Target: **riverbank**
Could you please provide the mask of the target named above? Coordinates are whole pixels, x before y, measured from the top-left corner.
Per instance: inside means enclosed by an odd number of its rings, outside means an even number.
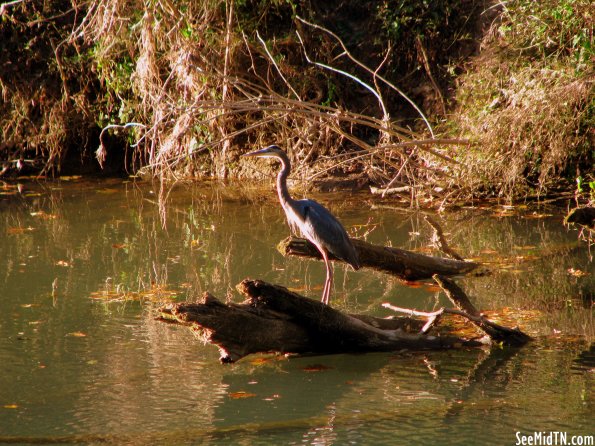
[[[270,176],[259,166],[238,161],[245,150],[275,142],[288,149],[297,168],[293,177],[308,188],[397,190],[413,202],[451,203],[478,197],[498,197],[509,201],[575,191],[586,200],[595,192],[593,115],[592,16],[587,0],[535,2],[457,2],[444,0],[425,7],[417,2],[337,2],[311,9],[297,2],[254,6],[230,0],[213,5],[202,1],[153,4],[95,1],[82,5],[65,0],[42,6],[20,1],[3,3],[0,30],[6,49],[0,56],[0,83],[3,99],[0,110],[2,178],[31,173],[53,176],[77,173],[132,174],[173,178],[250,178]]]

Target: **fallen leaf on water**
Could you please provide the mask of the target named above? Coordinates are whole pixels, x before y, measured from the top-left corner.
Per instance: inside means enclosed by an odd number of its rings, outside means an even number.
[[[407,281],[402,284],[410,288],[416,289],[424,287],[425,284],[421,282]]]
[[[111,289],[105,290],[101,290],[90,293],[90,298],[95,299],[99,299],[112,302],[121,302],[134,300],[135,301],[144,301],[144,300],[156,302],[161,302],[165,300],[175,300],[179,296],[177,291],[167,289],[163,286],[153,284],[153,286],[149,289],[138,292],[113,290]]]
[[[53,214],[49,214],[43,211],[38,211],[40,212],[31,212],[30,214],[31,216],[47,220],[54,219],[58,218],[57,217],[57,216]]]
[[[66,261],[62,260],[58,260],[56,263],[57,266],[68,267],[71,265]]]
[[[569,275],[576,277],[583,277],[589,275],[589,273],[581,270],[570,267],[567,271]]]
[[[77,337],[84,337],[88,336],[84,333],[79,331],[75,332],[71,332],[66,334],[66,336]]]
[[[492,217],[498,218],[511,217],[519,214],[515,213],[517,212],[505,211],[499,211],[501,212],[496,212],[492,214]]]
[[[70,176],[62,176],[61,175],[60,180],[65,181],[73,181],[81,179],[83,177],[80,175],[72,175]]]
[[[228,396],[233,399],[239,399],[255,397],[257,395],[255,394],[243,391],[237,391],[239,392],[235,392],[229,393],[229,395]]]
[[[424,284],[423,288],[427,291],[430,292],[438,292],[442,291],[442,289],[439,285],[435,284]]]
[[[270,358],[256,358],[254,359],[253,359],[249,362],[253,365],[262,365],[271,362],[272,359]]]
[[[6,409],[17,409],[18,407],[18,405],[16,404],[9,404],[2,406]]]
[[[10,234],[21,234],[33,231],[35,229],[31,227],[9,227],[11,228],[7,228],[7,233]]]
[[[542,257],[535,255],[519,255],[515,257],[516,260],[521,261],[529,261],[538,260]]]
[[[554,216],[552,215],[554,214],[546,214],[535,213],[531,214],[524,216],[524,218],[529,219],[541,219]]]
[[[312,364],[314,365],[309,365],[303,368],[304,371],[309,372],[316,372],[328,370],[332,369],[332,367],[330,367],[320,364]]]
[[[122,249],[127,247],[127,245],[123,243],[115,243],[117,244],[112,244],[112,247],[116,249]]]

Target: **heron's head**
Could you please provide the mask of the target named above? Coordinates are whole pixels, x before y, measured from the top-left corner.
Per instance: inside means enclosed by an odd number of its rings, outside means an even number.
[[[262,149],[247,153],[242,155],[242,157],[248,157],[279,158],[286,158],[286,154],[279,146],[275,145],[271,145]]]

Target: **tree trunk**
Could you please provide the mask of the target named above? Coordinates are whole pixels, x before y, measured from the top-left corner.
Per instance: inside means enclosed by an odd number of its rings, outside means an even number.
[[[385,319],[362,315],[349,315],[316,301],[291,292],[283,287],[256,280],[245,280],[238,285],[238,290],[248,299],[241,304],[224,304],[208,293],[204,295],[202,302],[170,304],[161,308],[160,320],[189,326],[204,336],[205,340],[218,346],[221,353],[221,362],[234,362],[249,354],[266,352],[323,354],[386,351],[460,348],[464,346],[473,347],[485,345],[482,341],[465,339],[454,336],[439,336],[418,333],[424,322],[407,317],[401,317]]]

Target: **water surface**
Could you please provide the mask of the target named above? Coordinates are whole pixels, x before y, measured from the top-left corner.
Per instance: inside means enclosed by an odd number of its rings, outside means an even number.
[[[247,276],[279,283],[318,300],[324,280],[323,263],[282,257],[274,246],[289,233],[273,190],[203,185],[177,185],[160,199],[158,188],[150,184],[106,180],[36,183],[3,187],[0,200],[0,442],[36,443],[285,444],[515,444],[515,432],[562,431],[572,435],[593,435],[595,353],[590,344],[595,334],[593,320],[594,273],[587,246],[561,224],[562,213],[554,208],[501,209],[471,208],[436,216],[455,248],[465,256],[487,263],[495,272],[490,276],[459,279],[477,306],[537,337],[535,342],[522,349],[498,348],[439,352],[320,356],[285,359],[266,355],[248,357],[233,365],[219,365],[217,348],[202,344],[189,330],[154,321],[154,308],[163,302],[194,300],[207,290],[221,299],[241,300],[234,286]],[[422,215],[367,196],[338,194],[317,196],[334,210],[351,233],[375,242],[430,253],[430,234]],[[336,266],[333,305],[344,310],[387,316],[382,301],[427,311],[447,303],[431,283],[405,285],[387,276],[366,270],[355,272]]]

